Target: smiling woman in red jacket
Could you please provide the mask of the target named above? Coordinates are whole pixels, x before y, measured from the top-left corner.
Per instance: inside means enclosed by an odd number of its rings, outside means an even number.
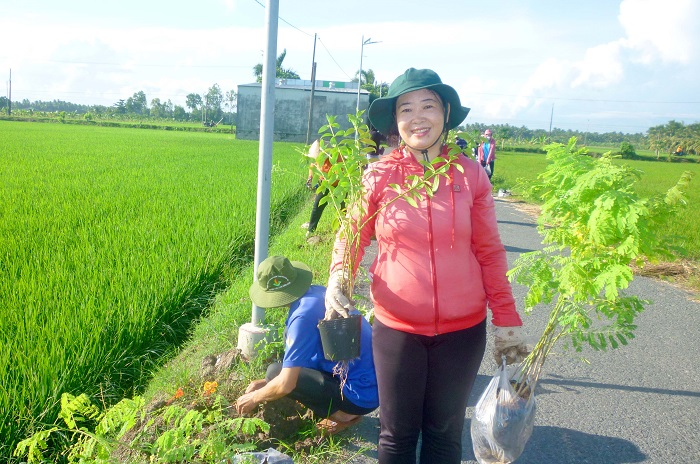
[[[368,111],[371,123],[384,134],[398,133],[402,139],[399,147],[375,163],[363,174],[365,218],[373,217],[361,231],[359,264],[365,247],[376,237],[379,254],[369,269],[372,275],[371,294],[374,305],[373,351],[378,380],[381,424],[378,451],[379,463],[415,463],[418,437],[422,433],[420,463],[459,463],[461,458],[461,439],[467,400],[483,357],[486,343],[487,306],[491,310],[493,323],[496,327],[496,358],[507,352],[514,356],[512,362],[527,352],[522,335],[521,323],[506,275],[507,265],[505,250],[499,238],[490,181],[478,162],[463,156],[456,161],[463,169],[450,168],[448,178],[440,178],[438,189],[432,197],[425,194],[416,208],[397,195],[390,184],[405,185],[407,176],[424,174],[420,162],[448,156],[446,143],[448,131],[461,123],[470,109],[461,106],[457,91],[442,83],[435,71],[410,68],[393,82],[386,97],[375,100]],[[342,257],[346,244],[339,234],[334,249],[326,300],[327,311],[346,316],[351,304],[340,289],[343,274],[357,270],[342,269]]]

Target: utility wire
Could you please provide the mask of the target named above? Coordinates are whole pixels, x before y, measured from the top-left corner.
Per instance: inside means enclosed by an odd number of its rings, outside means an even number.
[[[600,99],[578,98],[548,97],[543,97],[545,96],[538,97],[530,95],[505,94],[497,93],[485,93],[482,92],[473,94],[481,95],[498,96],[520,98],[526,98],[538,100],[547,100],[570,101],[596,102],[613,103],[639,103],[648,104],[646,103],[655,104],[700,104],[700,102],[690,101],[655,101],[633,100],[622,100]]]
[[[247,68],[250,66],[234,65],[195,65],[173,64],[130,64],[130,66],[139,67],[146,67],[167,68],[171,67],[190,68]],[[95,62],[77,61],[53,60],[44,60],[39,62],[67,64],[92,65],[99,66],[124,66],[124,63]]]
[[[314,34],[307,33],[307,32],[300,29],[287,21],[283,18],[278,15],[279,19],[293,28],[304,34],[308,36],[312,36]],[[254,0],[257,4],[264,8],[265,8],[265,5],[259,1],[258,0]]]
[[[343,73],[347,76],[350,81],[352,81],[352,79],[339,64],[335,59],[321,39],[319,36],[318,40],[322,45],[333,61]]]
[[[339,64],[330,51],[323,42],[318,35],[317,38],[330,57],[340,70],[351,82],[353,80],[348,74]],[[291,27],[300,32],[310,37],[310,36],[314,35],[303,30],[292,24],[283,18],[278,16],[279,19]],[[265,9],[265,5],[258,0],[252,0],[256,3]]]

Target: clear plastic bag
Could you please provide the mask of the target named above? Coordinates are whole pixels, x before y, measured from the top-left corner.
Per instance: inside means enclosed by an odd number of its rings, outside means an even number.
[[[529,385],[519,389],[521,397],[517,393],[518,387],[510,382],[519,377],[519,367],[515,365],[505,366],[505,360],[503,365],[499,368],[477,403],[471,423],[471,434],[474,453],[479,464],[510,464],[520,456],[533,430],[536,406],[534,391]]]
[[[292,458],[287,455],[280,452],[273,448],[270,448],[262,452],[250,452],[234,455],[230,462],[234,464],[294,464]]]

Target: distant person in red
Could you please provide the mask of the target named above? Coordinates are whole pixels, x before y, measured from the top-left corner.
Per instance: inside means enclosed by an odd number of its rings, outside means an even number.
[[[486,140],[478,146],[478,160],[486,171],[490,180],[494,172],[494,167],[496,156],[496,143],[492,136],[492,131],[488,129],[484,132],[483,136]]]

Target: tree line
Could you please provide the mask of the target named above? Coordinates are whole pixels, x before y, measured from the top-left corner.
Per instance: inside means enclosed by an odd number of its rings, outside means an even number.
[[[474,140],[488,128],[492,130],[498,142],[518,145],[525,144],[540,145],[550,142],[566,143],[571,137],[576,137],[581,145],[619,145],[627,142],[634,147],[655,150],[657,157],[672,155],[697,155],[700,151],[700,123],[686,125],[671,119],[668,123],[650,128],[646,133],[633,133],[611,132],[601,133],[553,128],[551,132],[541,129],[531,129],[524,126],[517,127],[506,124],[488,125],[477,123],[462,125],[459,129],[464,132],[474,134]],[[188,94],[186,106],[190,111],[178,105],[173,105],[169,100],[164,103],[158,98],[151,99],[151,106],[146,105],[146,95],[142,90],[125,100],[120,100],[110,107],[98,105],[82,105],[59,100],[30,102],[26,99],[20,102],[12,102],[13,110],[21,110],[33,112],[57,113],[61,112],[83,115],[88,119],[92,117],[103,118],[130,118],[169,119],[179,121],[198,121],[228,124],[235,123],[235,108],[236,94],[232,91],[226,92],[225,96],[220,94],[219,88],[215,84],[204,97],[195,93]],[[4,112],[7,107],[7,99],[0,96],[0,112]]]
[[[235,114],[237,94],[234,90],[223,92],[220,86],[214,83],[205,94],[190,93],[186,97],[186,108],[172,103],[170,99],[163,101],[159,98],[152,98],[149,105],[145,91],[136,92],[130,97],[119,100],[110,106],[100,105],[84,105],[59,100],[31,102],[27,99],[12,102],[12,109],[33,112],[57,113],[61,112],[86,115],[88,119],[93,117],[102,118],[139,118],[168,119],[178,121],[200,121],[207,124],[216,123],[235,124]],[[0,111],[5,112],[9,103],[7,97],[0,97]]]
[[[650,128],[646,133],[631,133],[613,132],[601,133],[553,128],[551,132],[543,129],[530,129],[524,126],[518,127],[507,125],[488,125],[477,123],[464,125],[459,128],[463,133],[472,134],[473,141],[478,141],[479,137],[487,128],[492,130],[494,137],[498,142],[513,145],[531,144],[541,146],[550,142],[565,143],[572,137],[576,137],[580,145],[626,146],[629,153],[634,153],[634,148],[655,150],[657,158],[673,155],[681,156],[686,155],[698,155],[700,151],[700,123],[686,125],[671,119],[668,123]]]
[[[697,155],[700,151],[700,123],[685,125],[684,123],[671,120],[666,124],[653,127],[648,130],[647,133],[650,149],[655,150],[658,158],[662,154],[667,154],[672,153],[680,156],[688,154]]]

